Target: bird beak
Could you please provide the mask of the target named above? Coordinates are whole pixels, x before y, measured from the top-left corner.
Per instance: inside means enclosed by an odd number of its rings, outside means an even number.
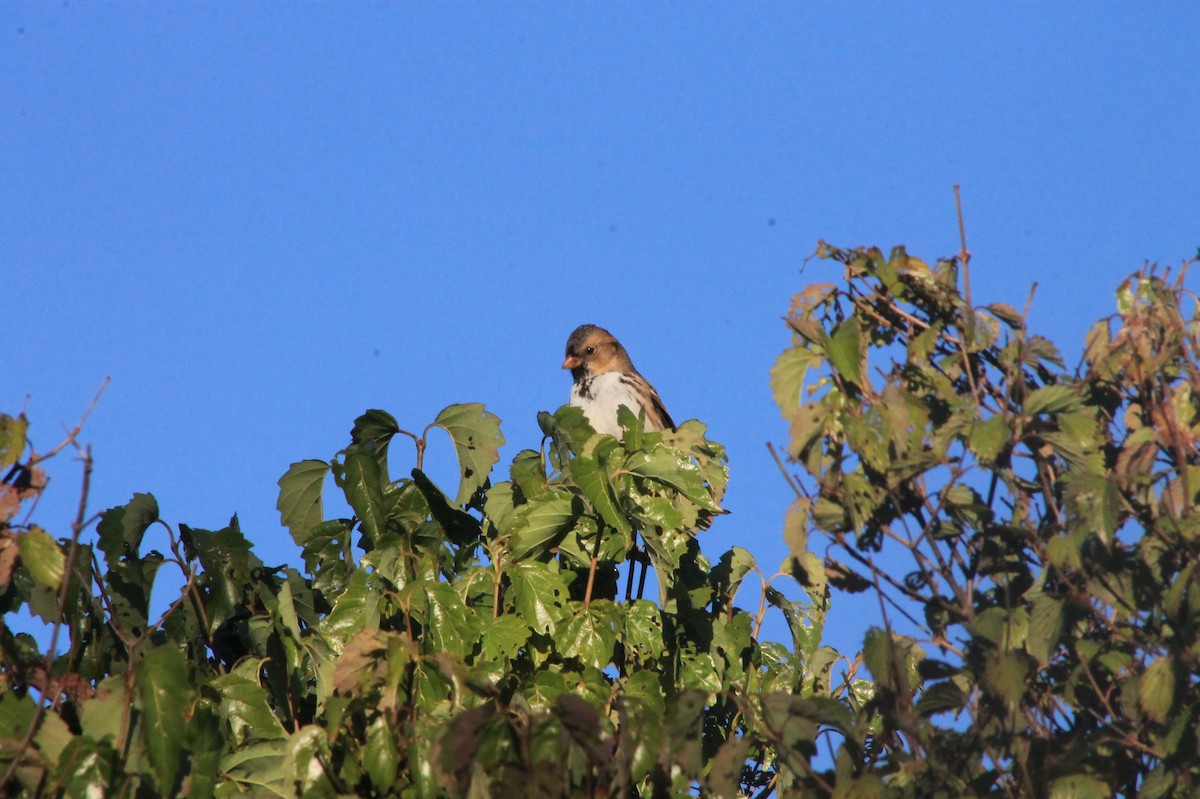
[[[565,359],[562,365],[562,369],[575,369],[582,365],[582,361],[578,356],[568,355]]]

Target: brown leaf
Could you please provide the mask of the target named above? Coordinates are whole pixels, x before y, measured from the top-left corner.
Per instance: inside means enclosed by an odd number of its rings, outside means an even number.
[[[16,544],[15,538],[10,535],[0,536],[0,594],[5,591],[11,579],[12,574],[19,552],[19,548]]]
[[[20,508],[20,498],[17,490],[11,486],[6,484],[0,484],[0,524],[5,524],[14,517]]]

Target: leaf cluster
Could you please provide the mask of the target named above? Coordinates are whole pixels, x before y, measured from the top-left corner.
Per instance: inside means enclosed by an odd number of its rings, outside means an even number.
[[[1002,303],[972,308],[958,289],[960,263],[956,258],[929,265],[898,248],[842,250],[822,243],[817,256],[842,265],[842,283],[813,285],[795,297],[787,319],[793,340],[772,371],[772,387],[790,428],[789,455],[801,470],[787,534],[798,565],[806,557],[810,538],[825,542],[827,576],[838,588],[879,591],[885,612],[863,648],[877,694],[866,712],[880,713],[881,733],[867,742],[847,741],[838,757],[838,790],[888,796],[1185,797],[1200,792],[1200,691],[1194,678],[1200,667],[1200,453],[1200,318],[1180,276],[1173,282],[1149,269],[1129,277],[1117,290],[1117,313],[1089,330],[1080,366],[1069,372],[1053,343],[1028,331],[1025,315]]]
[[[497,418],[478,404],[449,406],[420,434],[402,430],[388,413],[372,409],[356,420],[347,446],[329,460],[300,460],[280,478],[278,508],[305,569],[264,565],[236,521],[216,532],[164,522],[153,496],[142,494],[102,515],[93,542],[56,540],[39,528],[9,524],[0,531],[0,602],[6,615],[22,608],[66,634],[63,648],[0,627],[5,691],[0,697],[0,765],[7,790],[17,795],[362,796],[732,796],[769,792],[809,773],[819,730],[847,727],[870,693],[861,679],[833,686],[835,653],[819,645],[826,603],[823,585],[791,601],[760,572],[749,552],[737,546],[710,561],[699,542],[718,515],[728,477],[724,449],[692,421],[673,432],[646,433],[641,420],[622,408],[623,437],[596,435],[576,407],[539,415],[543,444],[513,457],[506,480],[492,481],[503,439]],[[428,436],[436,428],[448,433],[459,459],[459,484],[448,494],[421,470]],[[156,619],[150,599],[165,565],[184,583],[177,596]],[[758,639],[765,613],[781,612],[794,636],[790,646]],[[6,418],[3,457],[16,464],[25,448],[24,428]],[[752,613],[735,606],[735,595],[751,575],[759,580],[759,608]],[[331,489],[352,515],[329,519],[324,509]]]

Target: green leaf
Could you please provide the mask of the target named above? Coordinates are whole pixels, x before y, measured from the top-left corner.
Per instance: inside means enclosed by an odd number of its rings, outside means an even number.
[[[22,562],[36,583],[46,588],[55,589],[60,586],[65,570],[65,557],[57,542],[40,527],[33,525],[29,531],[16,536]]]
[[[1050,784],[1049,793],[1049,799],[1109,799],[1115,795],[1108,784],[1090,775],[1078,774],[1056,779]]]
[[[196,705],[188,724],[188,735],[186,746],[191,751],[190,764],[187,780],[188,796],[197,799],[206,799],[215,795],[220,777],[220,763],[225,750],[225,745],[218,714],[209,702],[202,701]]]
[[[585,498],[590,502],[607,524],[623,533],[627,534],[632,531],[632,527],[617,505],[609,475],[596,460],[580,455],[570,461],[570,473]]]
[[[815,753],[815,741],[819,728],[818,723],[808,714],[801,712],[801,708],[806,700],[802,697],[779,693],[771,693],[762,696],[763,721],[776,740],[785,748],[782,754],[786,756],[794,752],[799,752],[809,757]]]
[[[380,793],[386,793],[395,787],[399,764],[399,753],[396,746],[395,737],[384,716],[378,716],[367,729],[367,740],[363,750],[363,762],[369,777]]]
[[[576,658],[583,664],[602,670],[611,662],[616,641],[619,612],[614,604],[607,600],[595,600],[586,608],[580,606],[562,628],[558,643],[564,656]]]
[[[1024,328],[1024,321],[1021,315],[1010,305],[1003,303],[993,303],[984,307],[996,317],[1013,329],[1020,330]]]
[[[565,580],[552,564],[532,563],[518,563],[507,572],[511,585],[508,597],[517,614],[532,628],[541,634],[550,634],[564,614],[564,607],[568,594]]]
[[[287,734],[269,704],[267,692],[259,683],[235,671],[212,679],[208,685],[220,695],[219,715],[230,730],[231,744],[235,746],[256,740],[285,739]]]
[[[530,558],[539,558],[558,542],[573,525],[580,512],[579,500],[564,492],[556,492],[551,497],[519,507],[509,517],[511,540],[510,545],[511,557],[518,561]]]
[[[1176,784],[1176,776],[1168,764],[1160,762],[1158,766],[1148,773],[1141,782],[1138,793],[1139,799],[1166,799],[1173,795],[1172,791]]]
[[[423,624],[423,647],[426,652],[446,653],[462,658],[468,656],[478,640],[481,624],[479,617],[466,606],[461,597],[450,584],[438,582],[412,583],[409,594],[412,598],[413,615]]]
[[[852,728],[853,722],[849,708],[843,702],[828,696],[821,696],[801,697],[797,696],[790,699],[790,712],[795,716],[812,720],[824,726],[830,726],[844,733]]]
[[[321,622],[320,628],[323,635],[335,641],[346,642],[354,634],[365,628],[373,628],[379,625],[379,604],[382,594],[376,586],[369,584],[370,578],[366,570],[358,569],[353,572],[344,588],[337,596],[330,611]]]
[[[823,627],[823,615],[818,608],[790,600],[775,588],[768,586],[765,590],[765,597],[768,602],[782,611],[793,637],[794,653],[801,662],[809,662],[820,644]]]
[[[942,712],[955,712],[962,708],[965,700],[965,695],[961,688],[952,681],[946,680],[934,683],[923,690],[915,705],[916,712],[922,716],[929,717]]]
[[[582,409],[571,405],[562,405],[553,414],[543,411],[537,415],[538,424],[544,435],[564,444],[569,448],[569,453],[581,453],[587,442],[595,433]]]
[[[906,349],[906,358],[909,363],[921,369],[927,369],[931,360],[930,356],[940,339],[943,332],[943,327],[941,323],[931,325],[920,333],[909,340]]]
[[[175,794],[174,788],[181,763],[181,755],[187,734],[187,719],[192,692],[186,663],[182,651],[170,643],[146,652],[141,660],[137,682],[145,721],[142,726],[144,743],[161,796]]]
[[[17,742],[22,741],[35,721],[38,705],[28,696],[18,696],[9,690],[0,693],[0,740],[5,744],[0,750],[2,757],[10,758]],[[64,721],[56,713],[45,713],[41,719],[39,728],[33,740],[41,759],[51,766],[60,760],[62,754],[71,743],[74,736]]]
[[[514,513],[517,508],[524,506],[520,489],[512,482],[507,481],[494,484],[488,489],[484,507],[484,518],[496,529],[503,532],[511,531],[514,523]],[[541,501],[545,495],[540,495],[536,500]]]
[[[60,757],[53,781],[65,789],[62,795],[69,797],[101,797],[109,795],[114,782],[114,764],[119,762],[119,757],[109,742],[99,742],[80,736],[74,738]]]
[[[1173,659],[1169,657],[1160,657],[1151,662],[1140,679],[1138,698],[1139,703],[1146,716],[1160,724],[1166,721],[1174,703],[1174,695],[1176,679]]]
[[[872,627],[866,635],[862,655],[865,664],[874,678],[881,686],[894,690],[914,690],[920,685],[921,679],[918,669],[919,665],[925,658],[921,649],[911,638]],[[904,681],[897,685],[897,679]]]
[[[107,736],[115,740],[121,735],[122,719],[128,693],[126,682],[126,674],[121,674],[98,681],[94,695],[80,705],[81,728],[83,735],[99,740]],[[4,731],[0,729],[0,738]]]
[[[1047,363],[1061,368],[1063,364],[1060,352],[1053,342],[1041,336],[1034,335],[1025,342],[1025,348],[1028,355],[1035,360],[1029,364],[1042,367]]]
[[[1107,366],[1103,362],[1110,356],[1112,339],[1109,319],[1105,319],[1097,322],[1091,327],[1085,337],[1084,360],[1098,366]]]
[[[146,530],[159,519],[159,511],[155,498],[150,494],[136,493],[128,504],[105,511],[97,527],[99,541],[98,546],[104,554],[106,562],[110,568],[117,568],[126,558],[136,557]]]
[[[396,419],[384,410],[370,409],[355,420],[351,433],[351,439],[354,444],[372,443],[380,454],[384,454],[393,436],[400,431]]]
[[[821,443],[829,430],[833,410],[823,403],[816,402],[805,405],[791,415],[789,452],[794,459],[807,461],[810,450]]]
[[[1075,389],[1070,384],[1056,384],[1042,387],[1034,391],[1027,396],[1022,409],[1026,415],[1031,417],[1040,414],[1052,414],[1083,409],[1083,403]]]
[[[641,409],[636,415],[628,406],[620,405],[617,410],[617,416],[618,424],[623,431],[619,437],[626,450],[631,451],[643,448],[646,442],[645,421],[645,410]]]
[[[6,470],[18,461],[25,448],[28,423],[26,417],[22,414],[16,417],[5,414],[0,414],[0,471]]]
[[[0,694],[0,740],[7,742],[19,742],[24,739],[33,723],[37,713],[37,705],[29,695],[19,696],[8,690]]]
[[[678,529],[684,527],[684,516],[671,500],[666,497],[634,494],[632,498],[635,504],[632,510],[632,515],[642,528],[648,527],[659,527],[667,529]]]
[[[784,419],[789,419],[801,407],[803,399],[802,395],[805,378],[808,370],[814,361],[819,361],[820,357],[804,346],[795,345],[780,354],[770,372],[770,383],[774,398]]]
[[[306,567],[314,574],[314,586],[324,591],[330,592],[330,596],[336,595],[348,573],[355,568],[350,541],[354,525],[351,519],[333,519],[314,526],[305,533],[302,552]]]
[[[235,613],[243,601],[243,592],[254,571],[263,567],[262,561],[254,555],[250,544],[242,534],[235,515],[228,527],[216,532],[193,528],[185,524],[179,524],[180,535],[189,556],[199,560],[208,581],[206,611],[210,621],[210,633],[216,630],[222,621]]]
[[[785,516],[783,536],[788,548],[790,555],[781,568],[790,574],[807,588],[815,588],[823,593],[826,577],[825,570],[820,559],[808,550],[809,539],[808,530],[811,507],[811,500],[803,496],[793,501]]]
[[[322,499],[323,482],[330,469],[330,463],[317,460],[304,460],[291,465],[287,472],[277,481],[280,491],[276,506],[281,514],[281,523],[290,530],[293,540],[303,547],[308,539],[308,533],[324,519]]]
[[[1048,663],[1056,651],[1060,636],[1064,628],[1064,608],[1062,600],[1042,593],[1034,600],[1030,614],[1030,627],[1026,645],[1029,652],[1041,665]]]
[[[479,540],[481,533],[480,525],[477,519],[451,503],[449,499],[424,473],[417,469],[412,469],[412,480],[427,501],[430,513],[437,525],[441,527],[446,539],[459,546],[467,546]]]
[[[747,550],[741,547],[734,546],[724,554],[710,573],[710,580],[720,593],[731,601],[738,591],[744,578],[757,566],[753,555]]]
[[[625,619],[621,639],[624,646],[627,661],[646,662],[659,657],[665,652],[664,629],[664,614],[657,604],[651,600],[637,599],[622,606],[625,614]]]
[[[291,797],[296,795],[294,778],[287,770],[287,740],[266,740],[252,743],[225,754],[221,761],[220,772],[230,784],[228,789],[219,794],[223,797],[239,796],[246,791],[238,790],[244,786],[253,786],[258,789],[248,792],[255,797],[269,796]]]
[[[344,463],[334,469],[335,481],[342,490],[348,503],[355,512],[370,543],[374,546],[381,540],[385,531],[386,515],[383,492],[384,488],[378,462],[372,454],[353,447],[347,451]]]
[[[985,420],[977,422],[972,425],[968,441],[968,445],[972,453],[981,461],[985,463],[993,463],[1004,449],[1011,437],[1008,420],[1003,415],[997,414]]]
[[[750,747],[750,741],[744,738],[730,738],[721,747],[713,758],[705,780],[708,794],[718,799],[734,799],[741,796],[741,780]]]
[[[668,701],[665,714],[660,714],[654,721],[654,725],[662,727],[666,738],[664,745],[668,750],[670,758],[669,768],[673,771],[677,769],[686,780],[698,776],[703,768],[703,756],[701,740],[708,694],[704,689],[685,688]]]
[[[453,440],[460,466],[461,482],[454,502],[464,506],[479,488],[486,482],[492,467],[499,459],[499,448],[506,442],[500,431],[500,418],[485,410],[483,403],[468,403],[449,406],[440,413],[434,423],[448,432]]]
[[[507,661],[517,657],[524,648],[529,646],[532,629],[521,616],[506,613],[495,618],[484,620],[481,633],[481,647],[485,666],[489,663],[499,667],[505,667]]]
[[[521,495],[532,500],[543,496],[550,491],[541,452],[533,450],[522,450],[514,458],[510,466],[510,477],[513,484],[519,487]],[[488,498],[490,503],[492,491],[497,487],[493,485],[489,491]]]
[[[829,362],[842,377],[856,386],[862,386],[864,378],[863,371],[865,358],[862,349],[862,329],[858,317],[854,316],[841,323],[830,337],[826,345]]]
[[[695,504],[709,511],[717,512],[721,510],[706,487],[701,472],[693,462],[677,453],[667,449],[657,449],[653,453],[641,451],[631,454],[624,467],[628,471],[674,489]]]
[[[1026,689],[1026,679],[1029,671],[1028,658],[1018,651],[1007,651],[989,660],[984,667],[983,682],[989,693],[1001,700],[1009,710],[1014,710],[1019,706]]]

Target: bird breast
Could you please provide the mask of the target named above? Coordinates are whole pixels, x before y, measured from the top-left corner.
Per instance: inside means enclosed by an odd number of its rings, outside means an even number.
[[[636,415],[645,409],[647,417],[646,430],[657,430],[651,410],[645,406],[646,395],[638,375],[621,372],[609,372],[586,377],[572,385],[570,404],[581,408],[595,432],[621,437],[622,432],[617,421],[617,410],[622,405],[626,406]]]

